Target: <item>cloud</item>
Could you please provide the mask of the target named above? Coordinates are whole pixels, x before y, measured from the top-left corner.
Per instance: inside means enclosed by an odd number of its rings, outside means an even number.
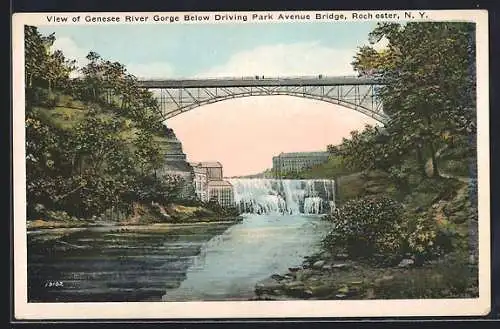
[[[371,46],[376,50],[379,51],[383,50],[387,48],[389,43],[389,41],[384,35],[378,42]]]
[[[165,62],[153,62],[148,64],[136,63],[123,63],[125,66],[128,72],[140,78],[142,77],[147,78],[155,78],[172,76],[174,72],[172,65]],[[58,37],[55,41],[52,47],[52,50],[61,50],[64,54],[66,58],[76,60],[77,67],[82,67],[88,64],[88,60],[86,58],[90,50],[79,46],[72,38],[66,37]],[[109,58],[109,60],[123,62],[118,59]],[[72,75],[77,76],[78,72],[74,72]],[[96,50],[98,54],[100,51]]]
[[[126,65],[127,70],[134,75],[139,78],[161,78],[172,77],[174,74],[174,68],[169,63],[165,62],[151,62],[153,63],[141,64],[135,63],[131,63]]]
[[[259,75],[272,76],[282,76],[315,75],[321,74],[326,75],[353,75],[354,72],[350,64],[355,53],[353,50],[338,49],[323,46],[317,42],[301,42],[303,43],[283,44],[278,44],[261,46],[234,54],[225,64],[214,67],[196,76],[198,77],[249,76]]]
[[[86,50],[78,46],[74,40],[70,38],[66,37],[57,37],[52,47],[52,51],[58,50],[62,51],[65,57],[69,59],[75,60],[78,67],[82,67],[86,65],[88,61],[86,57],[89,51]],[[73,75],[76,76],[78,75],[78,72],[74,72]]]

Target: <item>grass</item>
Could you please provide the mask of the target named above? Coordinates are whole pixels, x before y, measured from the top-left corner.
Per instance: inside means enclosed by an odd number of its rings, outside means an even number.
[[[363,172],[354,173],[338,177],[336,180],[337,191],[336,200],[339,205],[349,200],[354,199],[368,195],[382,195],[393,196],[398,193],[397,189],[390,181],[386,175],[380,172],[375,171]]]
[[[74,99],[71,96],[63,94],[55,94],[52,96],[55,100],[55,105],[52,107],[44,107],[38,106],[33,109],[43,118],[52,123],[57,127],[68,130],[71,129],[84,119],[88,107],[82,102]],[[137,136],[138,129],[132,126],[132,120],[128,119],[124,120],[125,125],[129,129],[124,129],[120,136],[130,143]],[[98,117],[112,120],[116,118],[116,114],[98,107],[99,113]],[[165,143],[169,138],[157,135],[153,137],[155,142],[164,144],[161,146],[165,148]]]
[[[57,127],[64,129],[70,129],[74,127],[77,123],[82,121],[85,115],[85,110],[63,107],[58,106],[50,109],[48,108],[38,107],[34,109],[39,115],[47,121],[53,123]]]
[[[455,253],[449,255],[447,259],[426,267],[407,270],[401,272],[393,275],[393,279],[379,282],[374,285],[374,291],[377,298],[391,299],[422,298],[473,298],[478,296],[478,271],[477,266],[470,266],[467,262],[466,256],[462,253]]]

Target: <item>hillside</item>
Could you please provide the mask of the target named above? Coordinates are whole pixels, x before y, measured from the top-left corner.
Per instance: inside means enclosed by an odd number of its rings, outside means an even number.
[[[208,218],[235,216],[234,212],[217,207],[212,204],[202,205],[195,200],[191,182],[186,179],[191,177],[191,168],[185,161],[181,146],[173,131],[164,125],[158,101],[151,92],[138,86],[136,77],[129,73],[124,65],[104,59],[97,53],[90,51],[87,57],[88,63],[83,67],[76,67],[74,60],[67,59],[61,51],[51,49],[55,39],[55,34],[44,36],[34,26],[25,26],[26,137],[27,195],[27,221],[36,221],[38,226],[79,226],[107,221],[126,223],[133,222],[195,220],[191,213]],[[186,214],[182,216],[182,210],[168,212],[173,204],[184,204]]]

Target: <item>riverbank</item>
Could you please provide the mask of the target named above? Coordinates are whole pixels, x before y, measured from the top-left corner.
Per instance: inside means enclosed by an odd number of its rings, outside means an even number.
[[[80,231],[91,230],[102,230],[111,233],[149,232],[162,233],[181,227],[185,227],[208,224],[221,225],[229,227],[242,221],[244,217],[237,215],[220,215],[209,209],[198,206],[185,206],[172,204],[167,207],[163,207],[157,204],[147,206],[135,204],[133,214],[121,221],[115,221],[97,218],[91,219],[79,219],[69,216],[65,213],[61,212],[50,212],[51,216],[46,219],[28,220],[26,223],[29,244],[39,242],[46,242],[58,240]]]
[[[48,222],[40,226],[32,226],[27,230],[28,238],[28,245],[44,242],[42,243],[57,241],[58,243],[65,244],[61,239],[72,235],[79,232],[88,231],[112,234],[127,234],[129,237],[135,234],[160,233],[169,233],[172,231],[180,229],[202,229],[207,226],[214,225],[226,228],[242,221],[242,218],[228,218],[217,221],[201,221],[189,223],[151,223],[119,225],[112,222],[88,223],[85,225],[79,225],[70,226],[66,223]]]
[[[468,262],[466,255],[459,253],[451,253],[440,259],[427,263],[422,266],[415,266],[413,259],[404,259],[398,265],[391,267],[376,267],[352,260],[345,254],[330,255],[327,251],[307,257],[300,267],[290,268],[286,274],[274,274],[257,284],[255,288],[256,297],[252,300],[288,300],[292,299],[335,300],[404,299],[421,298],[477,298],[478,294],[477,271],[477,264]]]
[[[47,218],[41,218],[34,220],[27,220],[27,231],[46,229],[67,229],[118,226],[147,226],[155,224],[184,224],[207,223],[236,223],[242,221],[242,217],[235,214],[219,214],[212,210],[201,206],[187,206],[175,204],[171,204],[165,207],[158,204],[146,205],[134,204],[133,214],[130,216],[119,221],[108,220],[99,218],[87,219],[80,219],[69,216],[63,212],[50,212]]]

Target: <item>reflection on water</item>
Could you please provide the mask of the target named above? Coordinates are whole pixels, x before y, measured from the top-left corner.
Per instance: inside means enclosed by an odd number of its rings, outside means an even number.
[[[249,215],[241,225],[231,227],[221,235],[213,239],[203,246],[200,255],[196,257],[194,266],[188,269],[186,280],[177,289],[167,290],[163,300],[168,301],[201,300],[246,300],[252,297],[256,282],[274,273],[286,272],[288,267],[300,265],[304,256],[310,254],[322,237],[325,225],[316,217],[298,216],[261,216]]]
[[[309,254],[323,235],[325,223],[313,216],[264,216],[248,215],[242,222],[229,227],[225,224],[205,224],[185,226],[159,226],[154,229],[134,228],[121,229],[111,228],[85,230],[74,232],[61,239],[46,241],[38,238],[47,233],[29,234],[28,263],[29,302],[70,301],[161,301],[208,300],[243,300],[253,297],[254,283],[272,274],[286,271],[288,267],[300,264],[303,257]]]

